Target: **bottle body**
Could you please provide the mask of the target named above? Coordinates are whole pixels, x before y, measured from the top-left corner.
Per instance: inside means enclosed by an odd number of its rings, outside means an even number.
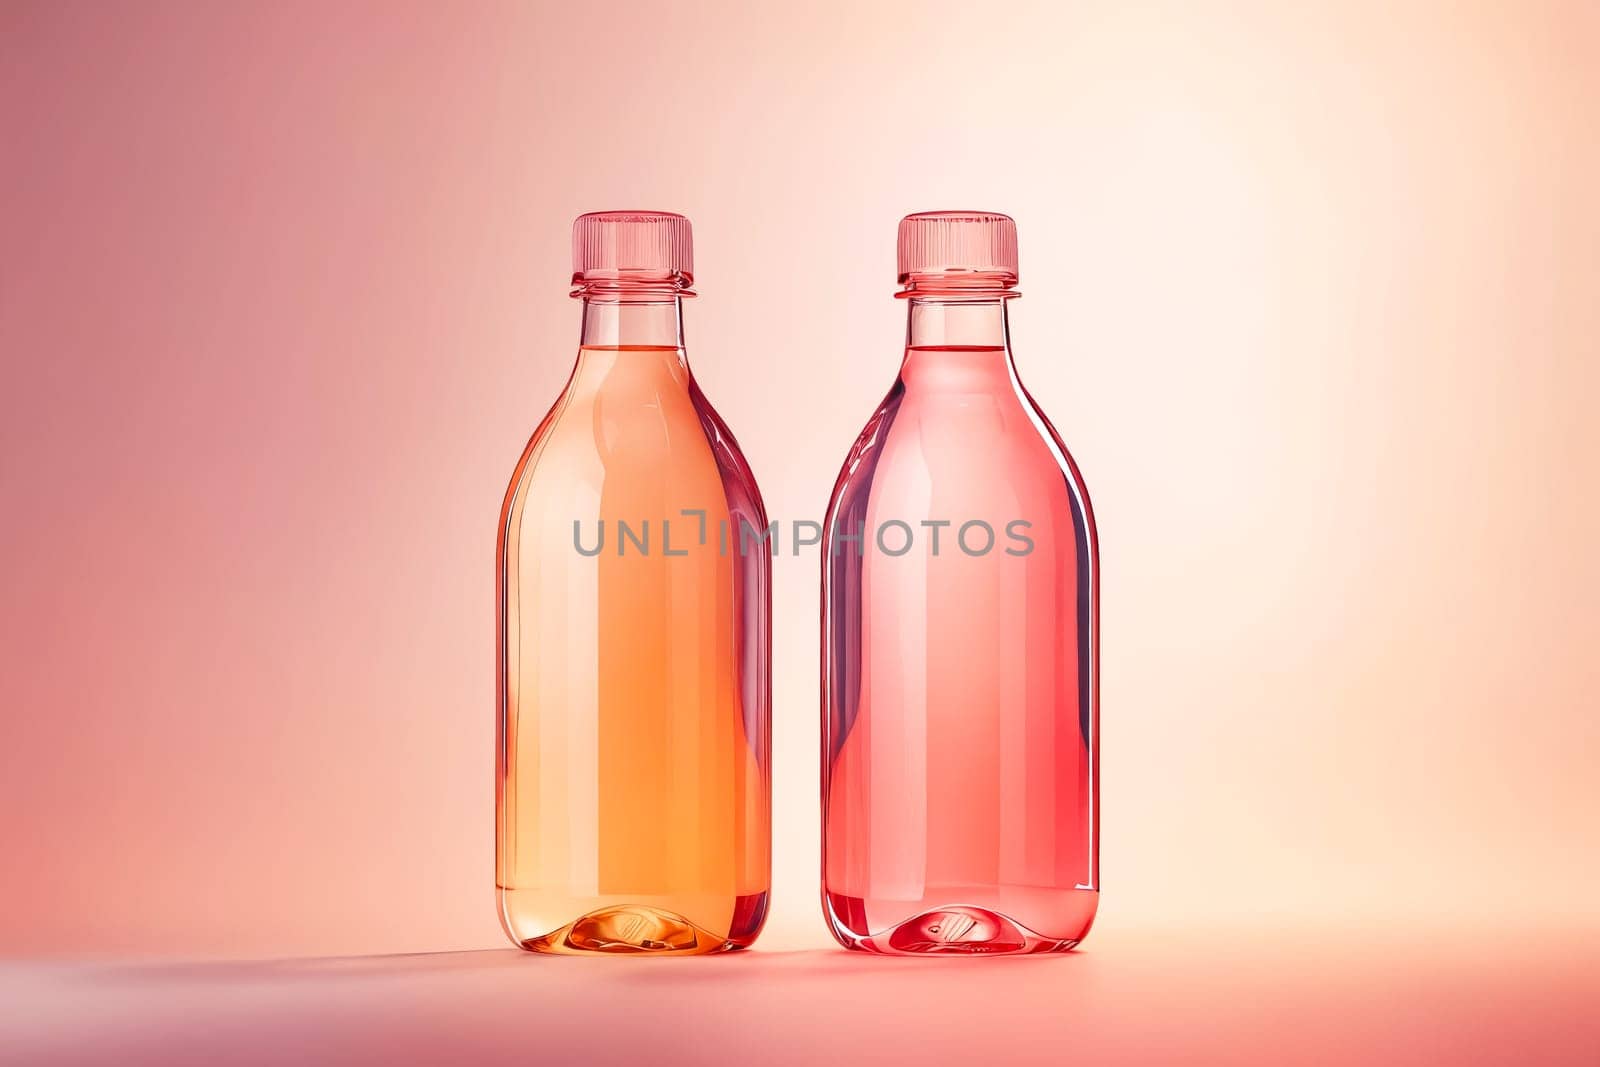
[[[760,493],[736,444],[692,379],[681,346],[648,342],[673,339],[664,319],[678,317],[675,299],[644,304],[586,301],[584,342],[569,384],[522,456],[505,501],[500,528],[500,707],[497,797],[497,877],[500,917],[513,943],[540,952],[697,954],[748,946],[764,922],[770,876],[770,558],[731,550],[722,531],[766,526]]]
[[[823,897],[826,918],[836,938],[848,947],[886,953],[1020,953],[1070,949],[1086,935],[1098,903],[1097,553],[1092,515],[1082,480],[1058,437],[1015,376],[1005,329],[1004,297],[913,300],[911,335],[899,378],[849,455],[830,502],[824,546]]]

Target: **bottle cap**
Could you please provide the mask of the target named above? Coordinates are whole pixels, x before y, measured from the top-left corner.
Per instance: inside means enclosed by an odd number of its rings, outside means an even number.
[[[574,221],[572,235],[574,284],[605,280],[678,283],[687,288],[693,281],[693,247],[690,221],[681,214],[653,211],[608,211],[582,214]]]
[[[960,273],[983,275],[1003,285],[1015,284],[1018,279],[1017,233],[1014,220],[1003,214],[975,211],[937,211],[912,214],[900,220],[898,235],[898,277],[902,284],[910,282],[915,276]]]

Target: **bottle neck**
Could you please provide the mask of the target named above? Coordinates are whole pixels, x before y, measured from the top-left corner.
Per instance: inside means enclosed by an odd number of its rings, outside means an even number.
[[[660,349],[683,350],[682,298],[674,293],[582,293],[583,311],[580,344],[584,349]]]
[[[1011,330],[1006,320],[1005,299],[998,296],[987,298],[946,298],[942,296],[910,297],[906,318],[906,350],[923,349],[948,351],[957,349],[1004,354],[1011,348]]]
[[[1011,356],[1006,302],[1010,294],[992,294],[909,298],[907,344],[900,375],[904,387],[915,392],[972,393],[1015,392],[1018,388]]]
[[[909,299],[907,338],[907,350],[964,350],[1006,353],[1009,349],[1009,330],[1005,297],[997,295],[981,297],[913,297]]]

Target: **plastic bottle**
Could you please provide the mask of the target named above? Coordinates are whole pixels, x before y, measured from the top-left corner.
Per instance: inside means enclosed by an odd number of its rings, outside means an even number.
[[[1006,310],[1018,278],[1015,223],[1007,216],[981,212],[936,212],[909,216],[899,226],[899,275],[908,304],[908,338],[899,376],[849,454],[832,496],[824,536],[823,905],[831,931],[845,947],[892,954],[1044,952],[1070,949],[1085,937],[1098,903],[1098,563],[1094,523],[1083,481],[1057,434],[1021,384],[1013,364]]]
[[[574,293],[582,302],[582,338],[571,380],[526,447],[506,495],[499,529],[499,753],[497,781],[497,885],[501,923],[513,942],[538,953],[699,954],[748,946],[765,920],[770,876],[770,557],[736,551],[737,530],[767,526],[760,495],[738,445],[692,379],[682,340],[682,299],[694,293],[690,221],[669,212],[607,212],[580,216],[573,225]]]

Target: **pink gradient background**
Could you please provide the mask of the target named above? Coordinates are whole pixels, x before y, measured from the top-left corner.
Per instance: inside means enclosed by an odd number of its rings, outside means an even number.
[[[516,456],[571,368],[578,308],[565,298],[570,219],[585,209],[662,207],[693,218],[701,299],[689,305],[690,361],[754,467],[773,516],[820,519],[842,455],[894,375],[905,307],[891,299],[896,219],[921,208],[994,208],[1018,219],[1024,297],[1012,310],[1020,372],[1085,469],[1100,523],[1103,567],[1103,909],[1085,951],[1039,969],[901,966],[832,953],[817,907],[817,556],[775,562],[775,909],[766,936],[747,960],[543,967],[508,953],[247,972],[35,962],[0,971],[32,1058],[209,1036],[226,1044],[286,1013],[277,1037],[359,1054],[385,1011],[415,1001],[406,1048],[487,1052],[501,1017],[537,1004],[551,1049],[577,1054],[584,1004],[723,1037],[730,1056],[805,1038],[845,1053],[992,1053],[964,1011],[1017,1036],[1012,1053],[1279,1059],[1305,1041],[1322,1056],[1595,1059],[1600,856],[1600,564],[1600,370],[1600,8],[1567,4],[882,4],[531,5],[0,3],[0,553],[2,956],[303,958],[499,948],[492,894],[493,522]],[[343,995],[354,1014],[334,1020],[316,998]]]

